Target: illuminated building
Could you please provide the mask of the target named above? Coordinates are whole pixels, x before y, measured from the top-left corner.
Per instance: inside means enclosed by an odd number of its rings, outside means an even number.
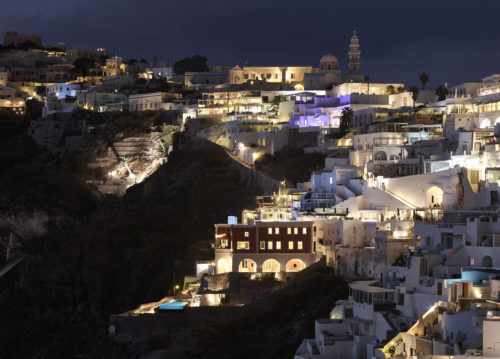
[[[229,71],[229,84],[240,84],[252,80],[262,80],[268,82],[296,85],[296,90],[313,89],[325,90],[329,85],[352,81],[364,81],[364,76],[360,71],[360,60],[359,39],[354,33],[351,39],[349,53],[349,71],[346,73],[342,73],[337,57],[329,53],[323,56],[319,62],[319,67],[315,68],[312,66],[236,66]]]
[[[46,94],[47,96],[52,93],[55,94],[58,99],[63,99],[68,96],[71,97],[76,97],[77,93],[81,86],[80,84],[65,83],[62,83],[58,84],[46,85]]]
[[[167,102],[176,100],[180,100],[182,95],[179,93],[154,92],[152,93],[138,94],[129,96],[129,111],[141,111],[158,110],[162,110],[164,106]]]
[[[126,70],[126,66],[123,62],[121,57],[112,57],[114,58],[110,58],[106,59],[106,63],[104,67],[103,65],[102,72],[103,76],[113,76],[118,75],[125,74]]]
[[[280,221],[276,222],[258,221],[254,224],[215,224],[215,257],[217,274],[228,272],[268,273],[297,272],[318,261],[321,257],[321,253],[316,250],[317,243],[313,239],[313,226],[311,221]]]
[[[24,114],[25,110],[25,100],[20,97],[16,97],[17,90],[13,88],[2,86],[0,84],[0,109],[7,109],[18,115]]]

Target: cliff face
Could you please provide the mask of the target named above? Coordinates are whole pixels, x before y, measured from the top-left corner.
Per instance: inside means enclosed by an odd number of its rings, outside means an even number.
[[[214,223],[225,221],[228,215],[240,213],[243,208],[251,206],[260,189],[248,182],[242,182],[238,171],[232,168],[231,161],[221,148],[213,144],[180,136],[168,161],[142,183],[130,187],[122,199],[97,202],[89,199],[91,192],[80,198],[73,182],[64,182],[64,164],[55,162],[54,167],[63,183],[42,195],[55,205],[49,214],[61,212],[74,214],[74,219],[63,226],[48,227],[48,233],[40,237],[30,239],[25,247],[28,257],[0,280],[0,322],[5,329],[0,332],[1,357],[72,357],[79,355],[86,357],[124,357],[121,349],[109,344],[106,335],[108,316],[165,296],[173,286],[174,273],[178,280],[194,269],[193,260],[210,257]],[[46,177],[50,184],[58,179],[48,172],[46,163],[39,168],[36,177],[32,170],[27,177],[43,184]],[[16,183],[9,182],[1,190],[10,194],[15,192]],[[94,206],[83,206],[86,200]]]

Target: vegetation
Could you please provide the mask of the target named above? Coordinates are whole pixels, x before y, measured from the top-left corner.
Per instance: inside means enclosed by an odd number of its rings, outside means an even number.
[[[386,92],[388,95],[392,95],[396,93],[396,90],[394,86],[392,85],[388,85],[386,88]]]
[[[324,155],[317,153],[306,154],[302,149],[289,147],[285,147],[280,151],[276,152],[273,156],[267,154],[256,160],[255,166],[257,170],[261,171],[278,180],[282,180],[285,179],[294,183],[308,181],[310,177],[311,172],[324,167]]]
[[[419,94],[419,90],[416,86],[412,86],[409,90],[410,93],[411,91],[411,95],[413,102],[413,108],[415,108],[415,103],[418,98]]]
[[[419,79],[422,85],[422,90],[425,90],[425,86],[429,81],[429,75],[427,73],[423,72],[419,75]]]
[[[76,59],[73,64],[75,66],[73,70],[74,70],[75,74],[83,76],[87,76],[91,68],[95,67],[95,62],[93,59],[86,57],[83,57]]]
[[[51,212],[50,233],[44,238],[33,238],[26,249],[29,253],[26,263],[2,278],[0,285],[0,322],[10,330],[0,332],[0,346],[4,357],[33,358],[33,347],[39,357],[75,357],[84,353],[89,357],[112,357],[114,349],[106,339],[107,316],[134,308],[137,304],[157,300],[168,294],[173,282],[173,272],[179,278],[192,272],[194,259],[207,259],[211,257],[211,240],[214,234],[213,224],[225,221],[228,214],[239,214],[243,208],[251,208],[260,189],[240,182],[239,173],[230,166],[230,159],[220,147],[205,141],[176,136],[175,150],[167,163],[144,182],[131,188],[122,200],[110,199],[97,203],[92,195],[71,171],[79,169],[78,162],[61,161],[42,151],[29,139],[12,138],[8,144],[4,141],[0,169],[2,181],[0,209],[14,213],[20,210],[42,210]],[[168,341],[158,340],[156,346]]]
[[[198,55],[195,55],[191,57],[186,57],[174,63],[173,69],[174,73],[179,74],[184,74],[187,72],[208,72],[209,70],[207,63],[207,57]]]
[[[303,339],[314,337],[314,320],[318,318],[327,318],[336,301],[347,296],[347,286],[342,279],[334,275],[332,270],[324,265],[295,278],[284,288],[275,295],[261,299],[249,305],[243,318],[231,320],[224,324],[209,326],[199,331],[200,351],[204,358],[232,358],[236,357],[247,358],[292,358]]]
[[[279,104],[282,102],[286,101],[286,97],[285,96],[277,95],[279,96],[275,96],[271,104],[271,107],[270,112],[278,113],[279,111]]]
[[[440,85],[436,88],[435,93],[438,97],[438,101],[442,101],[446,99],[446,97],[449,93],[449,92],[448,88],[443,85]]]
[[[138,61],[136,59],[132,58],[128,60],[127,63],[127,64],[132,66],[136,64]]]
[[[401,93],[405,92],[405,90],[404,86],[400,86],[396,89],[397,93]]]
[[[341,115],[339,130],[340,130],[340,136],[342,137],[346,135],[348,130],[352,127],[352,122],[354,114],[354,113],[352,109],[353,108],[347,107],[342,110]]]

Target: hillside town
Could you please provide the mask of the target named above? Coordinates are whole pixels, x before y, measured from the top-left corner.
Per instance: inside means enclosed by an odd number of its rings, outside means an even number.
[[[295,352],[294,359],[351,358],[361,359],[412,358],[429,359],[479,357],[500,359],[500,142],[500,74],[487,74],[473,81],[429,88],[430,74],[415,72],[414,83],[371,81],[377,75],[364,73],[363,33],[347,32],[344,43],[332,44],[343,53],[326,53],[316,63],[304,66],[282,63],[259,67],[244,62],[231,67],[207,65],[207,57],[196,55],[172,62],[121,57],[104,47],[90,50],[75,49],[67,44],[45,45],[39,36],[8,31],[4,36],[0,52],[0,113],[13,119],[39,112],[31,119],[26,133],[40,146],[56,156],[85,152],[85,182],[103,196],[122,196],[152,177],[177,154],[176,144],[183,141],[217,146],[245,185],[259,187],[254,203],[240,213],[226,213],[227,220],[213,223],[213,236],[206,237],[208,257],[191,262],[192,274],[164,283],[165,297],[122,313],[109,313],[108,338],[125,346],[150,333],[203,320],[208,321],[239,315],[237,311],[283,290],[296,280],[321,267],[346,281],[349,295],[336,301],[328,316],[315,318],[314,327],[305,328],[315,336],[303,337]],[[3,271],[9,271],[25,258],[19,242],[11,235]],[[302,156],[282,171],[276,169],[280,154],[298,150]],[[302,169],[301,176],[291,177],[292,169]],[[117,118],[129,127],[116,129]],[[312,157],[320,159],[316,165],[306,163]]]

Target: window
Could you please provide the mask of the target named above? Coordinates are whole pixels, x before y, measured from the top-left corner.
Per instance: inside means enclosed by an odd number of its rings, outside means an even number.
[[[249,237],[249,232],[247,231],[245,231],[244,234],[245,237]]]
[[[294,229],[294,234],[297,235],[298,233],[298,229],[296,226]]]
[[[275,233],[276,235],[279,234],[279,227],[276,227],[275,229]]]
[[[228,248],[229,246],[229,244],[228,239],[222,239],[221,242],[221,248]]]
[[[248,250],[249,248],[249,242],[247,241],[238,241],[237,244],[237,249],[244,250]]]
[[[302,241],[298,241],[297,245],[297,249],[300,250],[304,249],[303,248],[303,243]]]
[[[262,241],[260,243],[260,248],[261,250],[265,250],[265,243],[266,242]]]
[[[288,248],[289,250],[293,250],[294,248],[294,243],[293,241],[289,241],[288,244]]]
[[[276,248],[277,250],[281,250],[281,241],[277,241],[276,244]]]
[[[272,241],[268,241],[268,250],[272,250],[273,248],[273,242]]]
[[[329,183],[332,184],[333,184],[333,177],[330,177],[329,179]]]
[[[304,227],[302,229],[302,234],[307,234],[307,229],[308,228]]]
[[[272,229],[270,226],[268,229],[268,234],[272,234]]]
[[[291,79],[295,79],[295,73],[291,73],[290,76],[291,74]]]
[[[278,79],[279,78],[279,74],[277,72],[275,75],[275,79]]]
[[[287,233],[288,235],[292,234],[292,228],[288,227],[287,229]]]
[[[244,74],[244,79],[249,79],[249,75],[248,74]]]

